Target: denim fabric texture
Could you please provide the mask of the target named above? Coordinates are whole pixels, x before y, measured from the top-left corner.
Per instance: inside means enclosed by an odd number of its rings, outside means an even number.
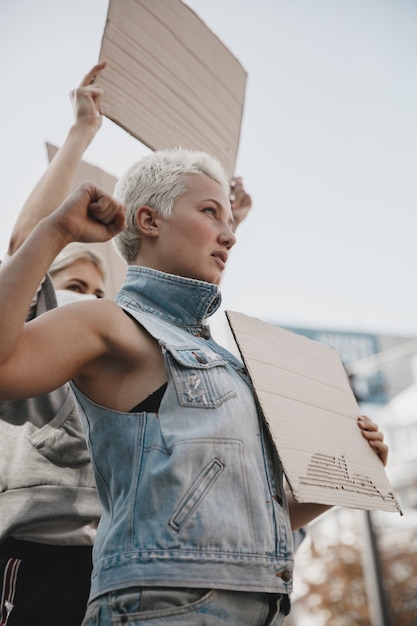
[[[291,590],[293,563],[292,538],[283,485],[282,469],[258,410],[250,384],[240,362],[212,339],[204,320],[221,304],[218,288],[212,284],[162,273],[133,265],[117,298],[117,303],[158,341],[165,361],[168,383],[158,413],[120,413],[95,404],[74,386],[95,472],[97,487],[103,511],[93,552],[94,566],[90,599],[129,587],[171,587],[288,594]]]
[[[283,626],[284,615],[280,610],[280,597],[273,594],[200,589],[142,588],[137,589],[133,588],[122,592],[108,594],[97,599],[88,608],[83,626],[106,626],[113,625],[136,626],[182,626],[187,623],[196,626]]]

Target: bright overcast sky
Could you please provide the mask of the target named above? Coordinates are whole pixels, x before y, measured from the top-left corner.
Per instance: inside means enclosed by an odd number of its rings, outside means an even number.
[[[254,200],[254,209],[241,230],[223,283],[224,307],[283,324],[417,335],[417,174],[417,2],[413,0],[186,0],[188,4],[224,42],[249,73],[237,170]],[[4,253],[13,222],[22,203],[47,164],[45,140],[60,146],[73,119],[68,93],[97,60],[107,11],[107,0],[0,0],[0,57],[2,137],[0,143],[0,162],[3,179],[0,188],[1,215],[0,252]],[[84,158],[116,176],[148,150],[106,119],[102,128]]]

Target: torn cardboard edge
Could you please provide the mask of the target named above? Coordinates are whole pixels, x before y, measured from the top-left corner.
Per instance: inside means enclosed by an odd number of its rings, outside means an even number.
[[[380,460],[361,434],[357,421],[360,412],[343,365],[337,352],[329,347],[290,331],[238,312],[226,311],[226,316],[249,376],[285,473],[290,488],[296,501],[369,510],[381,510],[402,513]]]

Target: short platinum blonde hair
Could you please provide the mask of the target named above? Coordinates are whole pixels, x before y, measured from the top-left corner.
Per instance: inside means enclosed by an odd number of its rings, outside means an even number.
[[[57,256],[49,268],[49,273],[52,277],[57,273],[63,270],[80,260],[85,260],[91,262],[100,272],[104,280],[106,276],[104,263],[100,255],[89,248],[84,244],[76,242],[74,242],[67,245]]]
[[[125,203],[127,207],[126,216],[127,228],[116,236],[113,241],[120,254],[128,263],[132,264],[140,250],[141,243],[140,234],[136,226],[136,213],[138,208],[145,205],[157,211],[162,217],[167,219],[171,218],[174,202],[188,191],[187,176],[191,174],[201,174],[207,176],[217,182],[229,197],[229,183],[225,170],[219,161],[205,152],[177,148],[175,149],[157,151],[143,158],[130,167],[116,184],[114,195],[117,199]]]

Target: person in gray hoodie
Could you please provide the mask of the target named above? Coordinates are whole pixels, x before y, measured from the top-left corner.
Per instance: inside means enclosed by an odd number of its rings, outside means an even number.
[[[90,587],[92,545],[101,511],[97,496],[91,464],[73,395],[67,384],[47,393],[26,400],[0,401],[0,576],[1,586],[0,625],[23,626],[36,623],[45,626],[76,626],[82,622]],[[102,87],[93,81],[104,67],[103,63],[94,66],[71,95],[76,118],[62,146],[26,201],[16,221],[3,267],[16,252],[39,221],[54,210],[70,192],[82,155],[101,126],[101,109]],[[32,302],[26,320],[32,320],[57,306],[56,293],[71,293],[78,298],[82,294],[102,297],[104,290],[104,268],[98,256],[89,250],[76,247],[62,252],[65,256],[43,280]]]

